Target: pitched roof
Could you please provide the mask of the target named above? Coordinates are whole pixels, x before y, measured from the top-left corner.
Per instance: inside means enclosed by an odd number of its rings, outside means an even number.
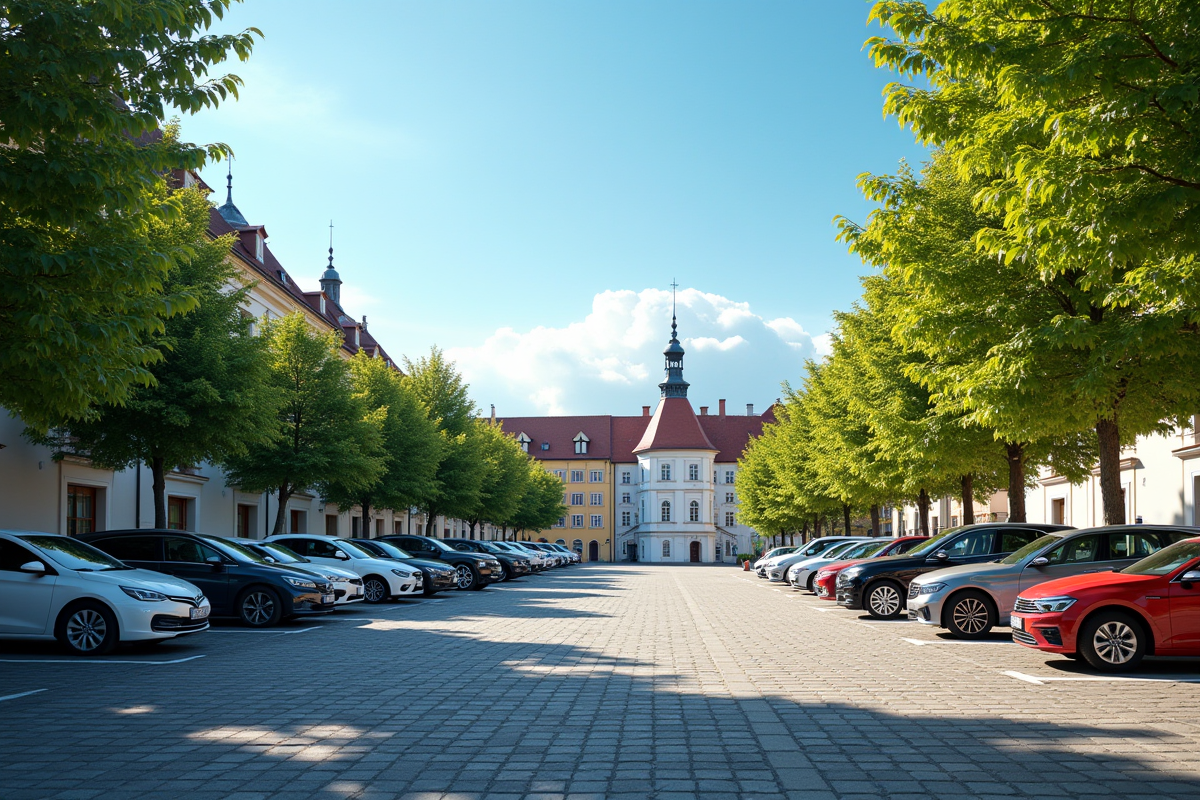
[[[577,459],[582,460],[610,459],[612,454],[611,422],[613,418],[608,415],[585,416],[507,417],[497,419],[503,430],[514,437],[523,432],[531,439],[529,453],[539,459],[546,460]],[[581,431],[589,440],[587,454],[576,454],[574,440]],[[549,446],[543,449],[544,444]]]
[[[634,454],[646,451],[661,449],[694,449],[717,450],[700,425],[696,414],[686,397],[673,396],[662,398],[640,441],[633,449]]]

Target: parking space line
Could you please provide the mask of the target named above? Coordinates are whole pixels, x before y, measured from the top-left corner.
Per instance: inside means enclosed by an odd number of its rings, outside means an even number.
[[[98,659],[65,657],[61,659],[0,659],[0,663],[29,664],[27,663],[84,665],[101,664],[107,665],[118,664],[147,665],[173,665],[206,657],[202,654],[178,659],[161,661],[137,660]]]
[[[1074,675],[1070,676],[1034,676],[1016,671],[1001,671],[1001,674],[1035,685],[1045,685],[1051,682],[1136,682],[1179,683],[1200,683],[1200,677],[1141,676]]]
[[[13,694],[4,696],[0,696],[0,702],[16,699],[48,691],[47,689],[39,689]]]
[[[319,626],[305,628],[293,630],[262,629],[258,630],[252,629],[236,629],[232,628],[222,629],[210,629],[209,633],[216,633],[220,634],[225,633],[268,635],[272,636],[297,634],[319,629]]]
[[[1015,643],[1001,640],[987,641],[980,641],[949,639],[929,640],[925,640],[910,638],[902,638],[902,640],[918,646],[931,645],[1011,645]]]

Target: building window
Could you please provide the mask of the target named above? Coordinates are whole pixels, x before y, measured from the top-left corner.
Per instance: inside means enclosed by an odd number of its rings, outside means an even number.
[[[671,481],[671,465],[668,463],[664,463],[660,465],[660,476],[661,480],[666,481]]]
[[[325,535],[330,536],[338,536],[338,515],[328,514],[325,517]]]
[[[570,505],[580,506],[584,504],[584,493],[580,492],[575,493],[571,493],[570,498]]]
[[[575,514],[571,516],[571,526],[574,528],[579,528],[583,527],[584,521],[584,515],[580,514]]]
[[[661,522],[671,522],[671,502],[664,500],[661,505]]]
[[[603,526],[602,515],[597,515],[593,514],[590,518],[590,527],[595,528],[599,528]]]
[[[584,478],[584,470],[571,470],[570,475],[570,482],[583,482]]]
[[[623,511],[621,515],[621,524],[624,526],[629,526],[631,523],[631,512],[627,511]]]
[[[689,481],[699,481],[699,464],[688,464],[688,477]]]
[[[694,522],[700,522],[700,506],[698,501],[693,500],[689,504],[689,521]]]
[[[587,454],[589,441],[588,437],[583,432],[579,432],[574,439],[575,449],[575,454]]]
[[[731,527],[735,525],[735,516],[734,512],[725,512],[725,524],[727,527]]]
[[[306,533],[306,514],[303,510],[293,509],[289,511],[289,533]]]
[[[73,485],[68,485],[67,510],[67,534],[73,536],[94,532],[96,528],[97,504],[97,489],[92,487]]]
[[[731,492],[727,492],[725,496],[725,503],[735,503],[735,495]]]
[[[589,474],[589,482],[604,482],[604,470],[591,470]]]
[[[529,447],[531,440],[523,431],[518,435],[517,440],[520,445],[522,450],[527,453],[529,452]]]
[[[264,259],[264,244],[263,237],[260,233],[256,233],[255,238],[255,256],[258,261],[262,262]],[[280,277],[282,282],[286,284],[286,274],[281,272]]]
[[[725,475],[725,484],[734,484],[734,477],[735,473],[734,470],[726,470]]]
[[[566,470],[556,469],[558,470],[553,470],[553,474],[562,481],[566,482]]]
[[[566,517],[559,517],[554,527],[558,527],[560,528],[565,527],[566,523]]]
[[[582,553],[583,547],[583,543],[581,539],[575,539],[572,543],[572,549],[578,553]]]
[[[670,541],[665,539],[662,543],[662,558],[670,558]]]
[[[167,528],[174,530],[187,530],[188,512],[188,499],[180,497],[168,497],[167,502],[168,519]]]
[[[254,533],[254,523],[256,516],[255,512],[256,506],[245,504],[237,504],[236,535],[242,538],[255,538]]]
[[[621,504],[631,504],[631,497],[630,493],[626,492],[627,493],[622,493],[621,498]]]
[[[622,471],[621,482],[623,484],[631,484],[631,475],[629,471]]]
[[[590,505],[596,506],[603,505],[603,497],[602,493],[596,493],[594,492],[590,494]]]

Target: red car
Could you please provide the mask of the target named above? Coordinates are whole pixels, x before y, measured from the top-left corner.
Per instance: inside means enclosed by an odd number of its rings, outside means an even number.
[[[836,589],[835,584],[838,573],[845,568],[869,559],[854,559],[843,561],[835,562],[820,569],[817,573],[813,582],[813,589],[818,598],[832,601],[836,601]],[[885,547],[870,557],[871,559],[906,553],[919,543],[926,541],[930,537],[924,536],[907,536],[894,539]]]
[[[1116,672],[1134,669],[1145,655],[1200,656],[1200,538],[1191,538],[1171,545],[1118,572],[1090,573],[1054,580],[1034,586],[1017,596],[1011,620],[1014,641],[1032,648],[1082,659],[1099,671]]]

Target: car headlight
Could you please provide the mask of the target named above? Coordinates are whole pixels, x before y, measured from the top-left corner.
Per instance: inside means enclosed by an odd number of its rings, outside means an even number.
[[[946,588],[946,583],[932,583],[925,585],[919,585],[917,594],[920,595],[934,594]]]
[[[1060,612],[1065,610],[1076,602],[1076,598],[1068,596],[1059,596],[1055,597],[1037,599],[1032,601],[1039,612],[1044,613]]]
[[[837,583],[840,585],[846,585],[850,583],[861,575],[861,570],[844,570],[838,574]]]
[[[398,569],[392,569],[392,573],[402,578],[411,578],[413,575],[413,573],[406,571]]]
[[[149,602],[164,601],[168,599],[166,595],[160,592],[133,587],[121,586],[120,588],[129,596],[137,600]]]
[[[291,585],[298,588],[315,590],[318,588],[316,583],[314,581],[301,579],[288,576],[284,576],[284,580]]]

